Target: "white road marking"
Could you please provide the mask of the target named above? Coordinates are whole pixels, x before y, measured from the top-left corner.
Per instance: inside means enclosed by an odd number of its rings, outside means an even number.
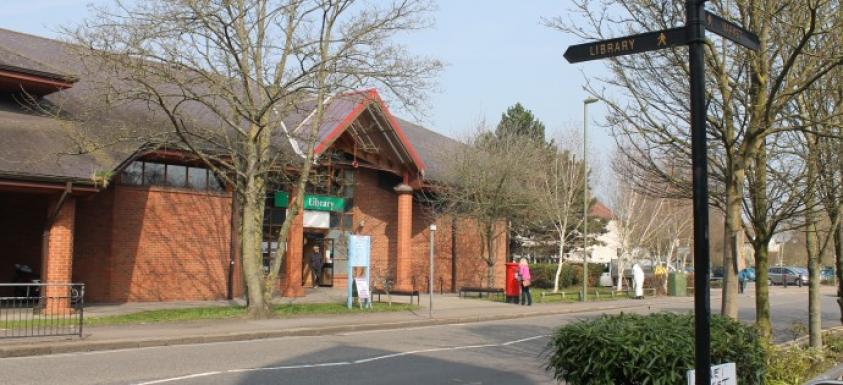
[[[195,378],[204,377],[219,374],[223,372],[217,371],[213,371],[211,372],[207,372],[188,375],[177,377],[166,379],[152,381],[141,383],[144,385],[150,385],[176,381]]]
[[[271,367],[230,369],[223,371],[214,371],[161,379],[137,383],[133,385],[151,385],[167,383],[196,378],[217,375],[250,372],[301,369],[355,365],[363,364],[381,360],[413,355],[436,352],[451,351],[509,346],[520,343],[548,337],[551,335],[538,335],[525,338],[494,344],[468,345],[425,349],[401,352],[350,361],[331,362],[327,363],[294,365]]]

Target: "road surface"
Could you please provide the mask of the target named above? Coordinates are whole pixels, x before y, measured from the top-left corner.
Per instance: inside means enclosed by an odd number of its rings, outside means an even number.
[[[20,385],[43,384],[89,385],[94,384],[246,385],[269,384],[526,384],[554,384],[553,378],[544,369],[546,345],[553,330],[561,324],[598,315],[598,313],[558,316],[546,316],[523,319],[381,331],[360,332],[316,337],[294,337],[249,341],[68,354],[0,360],[0,384]],[[807,322],[807,293],[805,289],[790,288],[786,290],[777,287],[772,298],[774,327],[780,339],[786,338],[793,321]],[[834,296],[823,295],[824,325],[828,327],[840,324]],[[746,293],[740,300],[742,318],[752,319],[754,298]],[[661,309],[643,304],[636,312],[644,313]],[[664,310],[689,311],[690,306],[678,307]],[[719,298],[714,297],[712,309],[718,309]]]

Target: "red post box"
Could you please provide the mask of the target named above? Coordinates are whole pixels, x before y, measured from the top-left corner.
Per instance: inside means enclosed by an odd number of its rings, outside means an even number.
[[[520,282],[516,279],[516,275],[518,271],[519,264],[514,262],[510,262],[505,264],[506,268],[505,285],[505,294],[507,298],[507,303],[518,303],[518,298],[520,295]]]

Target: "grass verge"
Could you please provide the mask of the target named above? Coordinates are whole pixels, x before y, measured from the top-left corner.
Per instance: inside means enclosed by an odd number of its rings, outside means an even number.
[[[171,309],[151,310],[119,315],[106,316],[84,317],[84,327],[117,325],[146,324],[207,320],[246,319],[247,310],[245,306],[213,306],[211,307],[202,307]],[[283,304],[273,306],[273,312],[277,318],[284,318],[305,315],[335,315],[380,312],[396,312],[414,310],[418,306],[407,304],[394,304],[390,306],[384,303],[374,303],[373,309],[362,309],[355,307],[348,309],[345,304],[333,303],[324,303],[322,304]],[[33,318],[29,320],[17,320],[0,323],[0,329],[20,329],[24,328],[57,326],[57,321],[63,327],[71,327],[67,320]]]

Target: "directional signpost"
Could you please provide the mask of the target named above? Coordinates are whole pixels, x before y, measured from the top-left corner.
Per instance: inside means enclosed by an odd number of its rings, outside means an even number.
[[[618,38],[571,46],[566,51],[563,55],[568,62],[573,63],[611,57],[645,52],[687,44],[687,33],[685,28],[680,27],[658,31],[645,33]]]
[[[706,20],[706,29],[718,35],[752,50],[757,50],[760,46],[760,41],[756,35],[745,30],[738,25],[721,18],[707,11],[705,12]]]
[[[573,63],[644,52],[684,45],[689,45],[692,162],[693,178],[694,242],[694,264],[697,276],[695,280],[695,357],[696,385],[711,385],[710,338],[710,305],[709,268],[710,263],[708,230],[707,149],[705,123],[706,119],[704,77],[704,41],[706,29],[736,43],[756,51],[760,45],[758,37],[737,25],[704,10],[705,0],[686,0],[686,26],[624,37],[571,46],[566,50],[564,57],[568,62]]]

